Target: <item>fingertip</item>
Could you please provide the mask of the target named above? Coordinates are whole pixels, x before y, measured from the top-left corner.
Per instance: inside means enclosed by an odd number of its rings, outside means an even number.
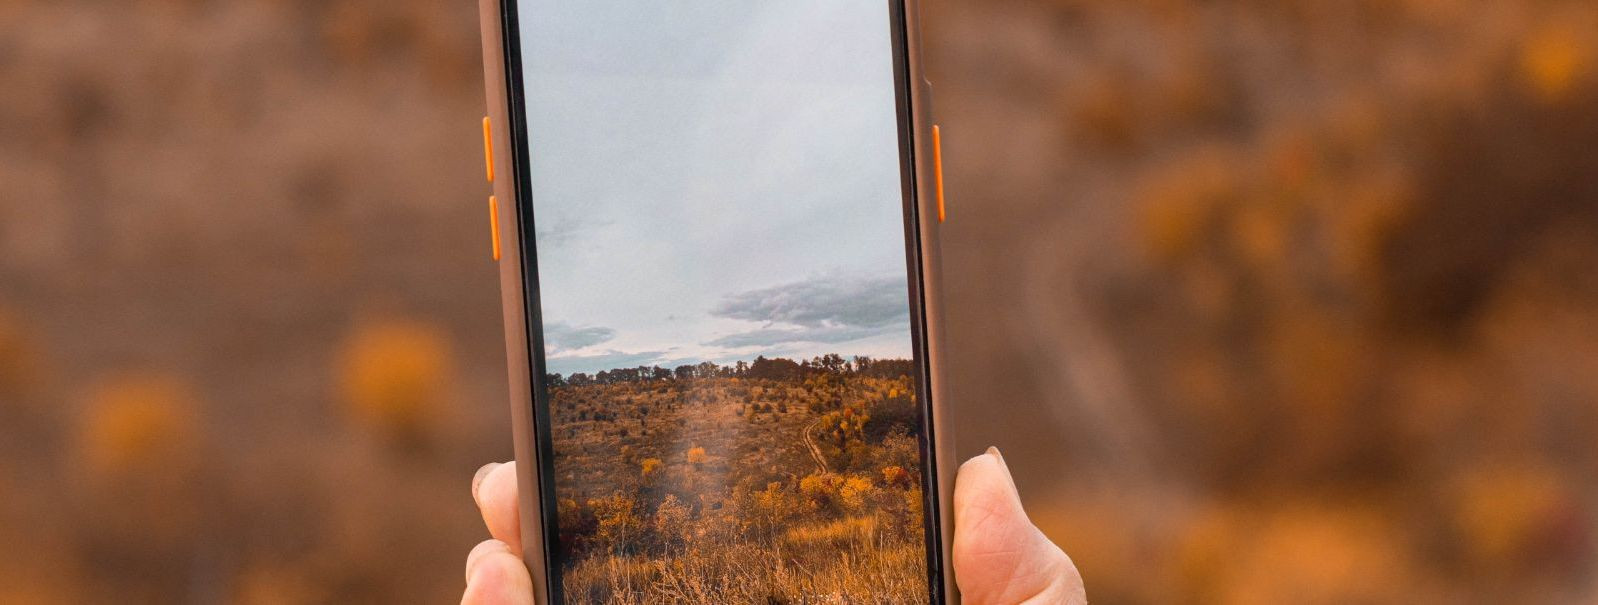
[[[476,499],[485,524],[492,537],[509,545],[513,552],[518,552],[520,548],[520,528],[518,506],[519,498],[517,480],[516,464],[514,461],[498,465],[489,470],[479,483],[476,493]]]
[[[958,472],[962,475],[967,472],[967,468],[978,466],[998,464],[998,456],[996,455],[997,449],[990,446],[985,453],[971,458],[962,463]]]
[[[468,557],[467,566],[467,586],[462,599],[463,605],[533,605],[531,576],[521,559],[514,554],[509,545],[497,540],[488,540],[476,546]]]
[[[478,496],[480,487],[484,479],[496,468],[502,465],[502,463],[492,462],[481,466],[474,474],[471,485],[471,491],[474,501],[481,504],[481,500]]]
[[[957,512],[976,504],[988,504],[990,509],[995,502],[989,501],[1007,502],[1013,500],[1016,509],[1019,510],[1019,496],[1007,466],[997,448],[991,447],[984,454],[971,458],[961,465],[957,473],[954,497],[954,506]]]
[[[505,542],[491,538],[476,545],[469,553],[466,562],[465,576],[468,583],[470,583],[475,570],[485,557],[498,553],[515,555]]]

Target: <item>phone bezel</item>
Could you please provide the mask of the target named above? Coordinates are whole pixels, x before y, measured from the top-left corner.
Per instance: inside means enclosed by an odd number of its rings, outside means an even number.
[[[888,0],[896,106],[909,306],[918,402],[922,410],[923,428],[919,445],[922,458],[923,511],[927,564],[927,588],[931,603],[957,602],[946,562],[949,540],[943,504],[949,500],[947,474],[939,470],[945,441],[939,439],[936,409],[940,402],[932,380],[936,355],[929,344],[929,310],[927,244],[921,205],[921,161],[918,155],[920,124],[928,111],[916,102],[928,98],[926,81],[915,82],[919,57],[911,52],[914,14],[911,0]],[[502,88],[507,105],[499,127],[509,135],[503,143],[496,141],[496,148],[506,149],[514,185],[512,196],[514,237],[508,239],[518,252],[502,260],[518,263],[522,318],[525,335],[526,372],[530,374],[532,440],[537,473],[520,472],[522,478],[532,475],[537,486],[539,521],[543,530],[535,532],[542,576],[535,575],[550,603],[563,603],[555,490],[550,478],[554,476],[554,458],[545,375],[544,340],[537,261],[535,229],[529,161],[531,142],[527,125],[517,0],[484,0],[483,5],[496,4]]]

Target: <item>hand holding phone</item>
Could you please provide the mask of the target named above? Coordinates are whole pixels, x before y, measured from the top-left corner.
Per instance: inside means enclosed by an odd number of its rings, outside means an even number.
[[[1027,519],[1007,467],[995,448],[963,464],[957,476],[954,503],[955,520],[953,560],[960,589],[967,603],[1011,604],[1024,603],[1082,605],[1087,603],[1082,579],[1071,560]],[[466,565],[467,586],[462,605],[533,605],[532,580],[520,556],[516,476],[513,463],[485,465],[473,479],[472,494],[494,539],[479,544],[468,557]]]
[[[950,561],[952,442],[943,393],[937,232],[944,220],[937,129],[929,120],[930,91],[920,70],[913,2],[692,0],[670,2],[481,0],[490,114],[484,127],[493,185],[494,257],[500,264],[520,508],[518,545],[537,603],[813,602],[958,603]]]

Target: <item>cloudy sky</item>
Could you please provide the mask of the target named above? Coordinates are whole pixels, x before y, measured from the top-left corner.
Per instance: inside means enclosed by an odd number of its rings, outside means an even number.
[[[808,357],[827,352],[907,358],[910,345],[887,2],[855,0],[673,0],[669,2],[523,0],[520,5],[532,156],[532,181],[549,371],[563,373],[642,365],[751,359],[758,355]]]

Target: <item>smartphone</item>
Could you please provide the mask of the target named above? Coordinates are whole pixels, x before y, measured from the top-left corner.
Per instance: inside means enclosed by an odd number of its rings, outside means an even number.
[[[939,131],[930,121],[930,86],[921,73],[915,1],[625,0],[480,0],[488,103],[484,129],[493,252],[501,276],[515,450],[520,478],[522,547],[539,603],[958,603],[950,563],[953,444],[943,392],[937,239],[944,220]]]

